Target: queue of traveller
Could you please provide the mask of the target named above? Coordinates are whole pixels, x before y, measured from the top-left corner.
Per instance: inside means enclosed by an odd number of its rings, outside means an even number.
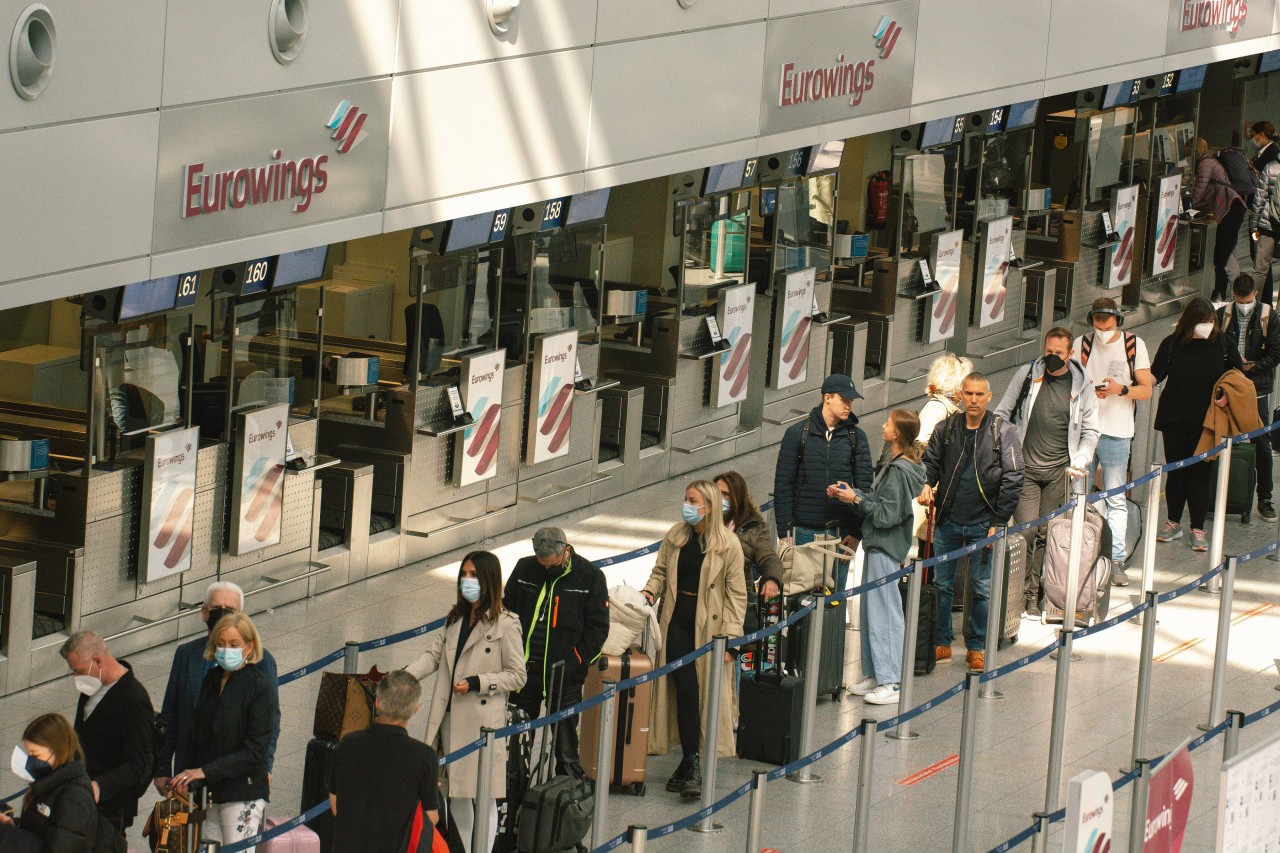
[[[929,371],[928,396],[919,413],[895,408],[883,423],[878,466],[853,408],[860,396],[851,378],[836,374],[824,380],[820,404],[784,434],[773,479],[777,542],[740,474],[731,471],[686,486],[679,520],[666,532],[642,594],[648,605],[660,605],[658,667],[722,636],[735,638],[759,625],[760,608],[788,592],[789,568],[778,555],[821,536],[862,555],[864,582],[896,573],[927,539],[940,555],[990,536],[997,527],[1038,518],[1067,502],[1071,478],[1090,477],[1104,489],[1126,481],[1136,402],[1165,386],[1155,417],[1167,460],[1183,459],[1271,420],[1267,401],[1280,357],[1280,328],[1248,273],[1232,282],[1233,300],[1222,307],[1194,298],[1150,359],[1145,342],[1123,329],[1124,314],[1110,298],[1095,301],[1082,336],[1057,327],[1046,334],[1042,355],[1017,370],[994,409],[991,382],[964,358],[944,353]],[[577,703],[610,635],[610,594],[602,572],[574,550],[563,530],[548,526],[533,534],[533,555],[520,560],[504,587],[500,560],[488,551],[472,551],[460,562],[454,606],[417,661],[379,682],[372,728],[344,738],[327,773],[337,850],[400,850],[437,820],[444,805],[468,852],[478,816],[497,832],[496,801],[508,795],[505,773],[494,773],[488,801],[480,802],[478,755],[474,751],[449,765],[447,795],[438,791],[438,757],[476,741],[481,729],[505,726],[510,702],[532,718]],[[201,610],[208,634],[177,647],[159,716],[127,661],[114,658],[102,638],[90,631],[75,632],[60,649],[80,695],[74,721],[44,713],[27,725],[10,767],[31,784],[16,818],[0,814],[0,848],[51,853],[119,852],[149,784],[163,795],[209,792],[203,837],[229,844],[261,832],[281,720],[275,664],[233,583],[211,583]],[[682,757],[666,788],[688,798],[701,796],[703,750],[735,754],[737,667],[727,654],[718,708],[709,706],[711,661],[706,655],[654,682],[648,753],[661,754],[678,746]],[[905,619],[898,590],[886,584],[861,596],[861,676],[850,691],[872,705],[898,703]],[[1189,546],[1203,552],[1211,466],[1200,463],[1167,473],[1167,517],[1156,538],[1166,543],[1183,537],[1183,512],[1189,512]],[[990,549],[970,556],[963,637],[969,669],[983,669],[991,582]],[[934,653],[939,662],[952,658],[956,565],[945,561],[931,573],[939,598]],[[1041,615],[1047,532],[1043,524],[1024,531],[1029,560],[1023,593],[1024,617]],[[1126,502],[1119,496],[1104,503],[1111,540],[1110,583],[1125,586]],[[557,774],[583,774],[575,720],[556,727],[554,750]],[[1273,522],[1270,441],[1254,441],[1258,513]],[[406,728],[421,704],[421,680],[436,673],[423,742],[409,737]],[[704,720],[719,714],[718,743],[704,744]],[[849,568],[844,560],[832,583],[846,588]],[[547,674],[554,669],[565,674],[555,691]]]

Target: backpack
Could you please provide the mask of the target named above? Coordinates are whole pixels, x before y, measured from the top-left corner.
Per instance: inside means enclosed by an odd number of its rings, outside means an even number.
[[[1032,383],[1033,369],[1036,359],[1034,359],[1027,364],[1027,372],[1014,405],[1010,413],[1010,422],[1016,424],[1020,410],[1028,395]]]
[[[1268,334],[1272,315],[1271,306],[1266,303],[1259,300],[1257,303],[1260,307],[1261,312],[1260,317],[1260,324],[1265,346],[1265,341]],[[1234,315],[1234,302],[1228,302],[1222,309],[1222,327],[1225,332],[1227,324]]]
[[[801,434],[797,458],[797,473],[803,478],[805,450],[808,438],[811,433],[812,417],[805,419]],[[856,475],[857,463],[857,447],[858,443],[856,426],[852,426],[850,439],[851,449],[850,463],[852,472]]]
[[[1227,173],[1233,188],[1242,198],[1247,200],[1255,194],[1259,175],[1257,171],[1239,148],[1229,147],[1220,150],[1215,157]]]
[[[1125,354],[1129,369],[1130,385],[1134,384],[1136,379],[1137,341],[1136,335],[1127,332],[1123,332]],[[1080,361],[1081,365],[1086,367],[1092,350],[1095,333],[1090,332],[1081,336],[1081,346]]]
[[[159,757],[163,751],[167,728],[160,713],[156,712],[153,718],[151,728],[151,749],[148,770],[137,792],[138,797],[142,798],[150,786],[152,781],[158,774]]]

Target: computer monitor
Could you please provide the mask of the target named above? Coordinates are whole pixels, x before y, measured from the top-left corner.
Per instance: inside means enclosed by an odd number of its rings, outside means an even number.
[[[1197,91],[1203,87],[1207,69],[1207,65],[1201,65],[1183,69],[1179,72],[1176,93],[1181,94]],[[1280,51],[1272,51],[1263,54],[1260,62],[1259,73],[1265,73],[1269,71],[1280,70]],[[1270,67],[1265,67],[1268,62],[1268,56],[1271,62]]]
[[[599,220],[604,219],[606,215],[611,191],[610,187],[576,194],[570,198],[568,211],[564,226],[569,227]]]
[[[488,244],[491,240],[495,216],[493,211],[452,220],[447,227],[441,249],[442,255],[469,250]]]
[[[1133,98],[1133,79],[1106,85],[1102,106],[1102,110],[1128,104]]]
[[[839,169],[845,144],[845,140],[836,140],[813,146],[810,151],[806,173],[811,174],[818,172]]]
[[[936,147],[948,144],[955,141],[955,123],[953,115],[929,121],[924,124],[920,139],[920,149]]]
[[[274,276],[269,286],[273,289],[289,287],[320,280],[323,276],[329,250],[328,244],[304,250],[285,253],[278,256]]]
[[[172,310],[175,306],[179,279],[179,275],[174,275],[126,285],[122,288],[115,319],[119,321],[128,320]]]
[[[1010,131],[1033,126],[1037,119],[1039,99],[1034,99],[1013,104],[1008,107],[1005,130]]]
[[[709,167],[705,172],[701,196],[705,197],[735,190],[742,186],[745,169],[745,160],[739,160]]]

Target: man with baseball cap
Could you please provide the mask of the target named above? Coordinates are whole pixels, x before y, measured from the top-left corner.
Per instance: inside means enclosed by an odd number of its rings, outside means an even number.
[[[842,480],[862,490],[871,489],[873,466],[868,440],[851,409],[854,401],[861,398],[850,376],[832,373],[822,384],[822,404],[814,408],[806,419],[788,427],[783,437],[775,471],[774,502],[778,534],[798,545],[810,542],[819,534],[834,535],[852,550],[861,539],[862,510],[828,495],[828,487]],[[837,562],[837,589],[843,589],[847,583],[848,561]]]

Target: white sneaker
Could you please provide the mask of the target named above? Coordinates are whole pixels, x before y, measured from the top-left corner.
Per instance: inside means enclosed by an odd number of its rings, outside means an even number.
[[[898,704],[900,696],[899,684],[885,684],[878,687],[863,697],[865,703],[877,705],[889,705]]]
[[[864,696],[870,693],[876,689],[877,683],[874,677],[868,676],[859,681],[849,689],[851,694],[858,696]]]

